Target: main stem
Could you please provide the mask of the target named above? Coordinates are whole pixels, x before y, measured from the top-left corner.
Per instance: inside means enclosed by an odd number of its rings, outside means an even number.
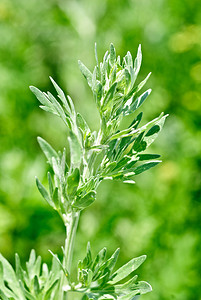
[[[64,254],[63,265],[64,269],[68,271],[68,274],[70,274],[70,270],[72,261],[73,251],[75,238],[78,224],[80,213],[81,212],[73,212],[67,215],[66,230],[66,237],[65,241]],[[66,277],[64,273],[62,271],[62,275],[60,285],[60,298],[58,299],[65,300],[67,299],[67,295],[65,295],[63,291],[63,287],[67,278]]]

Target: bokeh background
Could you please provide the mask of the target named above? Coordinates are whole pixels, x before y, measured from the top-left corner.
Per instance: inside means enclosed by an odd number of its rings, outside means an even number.
[[[35,174],[45,183],[47,167],[45,159],[36,141],[38,135],[46,139],[58,150],[67,145],[66,129],[59,119],[39,109],[37,101],[28,89],[28,85],[34,85],[45,91],[53,91],[48,77],[50,74],[73,99],[77,110],[83,114],[93,129],[98,128],[98,117],[91,93],[78,68],[77,60],[81,59],[90,69],[94,66],[94,42],[98,44],[98,54],[101,59],[112,41],[121,57],[129,50],[135,57],[138,45],[142,44],[143,62],[139,79],[144,78],[150,70],[153,74],[146,86],[152,88],[153,92],[143,107],[145,121],[151,120],[163,111],[170,114],[162,132],[152,148],[152,152],[162,154],[163,163],[151,170],[136,177],[136,186],[115,182],[105,182],[99,187],[97,201],[82,214],[77,235],[74,262],[83,257],[88,239],[91,243],[94,255],[102,247],[107,246],[109,255],[120,245],[121,249],[119,265],[138,255],[147,254],[147,260],[138,272],[140,279],[150,282],[153,287],[153,292],[141,298],[152,300],[201,300],[201,127],[201,9],[200,0],[79,0],[0,0],[0,7],[0,199],[0,252],[13,264],[14,253],[18,251],[24,264],[32,247],[49,263],[51,259],[48,249],[61,254],[61,246],[64,241],[64,228],[58,216],[44,203],[35,186]]]

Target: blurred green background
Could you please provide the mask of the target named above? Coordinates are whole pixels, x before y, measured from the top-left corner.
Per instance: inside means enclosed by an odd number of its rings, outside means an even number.
[[[45,183],[47,167],[44,157],[36,141],[38,135],[46,139],[58,150],[67,144],[65,127],[58,118],[39,110],[37,101],[28,89],[28,85],[34,85],[43,90],[53,91],[48,76],[52,76],[64,90],[73,98],[77,110],[84,115],[93,129],[98,127],[98,117],[91,93],[78,68],[77,60],[81,59],[91,70],[95,63],[94,54],[94,42],[98,43],[98,54],[101,59],[112,41],[121,57],[129,50],[135,57],[138,45],[142,43],[143,61],[139,80],[145,77],[150,70],[152,75],[146,87],[151,87],[153,91],[143,108],[144,114],[144,122],[159,115],[162,110],[170,114],[162,132],[152,148],[152,152],[162,154],[163,163],[150,171],[136,177],[136,186],[115,182],[105,182],[99,188],[97,201],[82,213],[77,234],[74,266],[78,258],[83,257],[88,239],[90,239],[94,255],[102,247],[107,246],[110,255],[119,245],[121,249],[119,265],[138,255],[147,254],[147,260],[138,272],[140,279],[150,282],[153,287],[153,292],[141,298],[152,300],[201,300],[201,127],[201,9],[200,0],[92,0],[0,0],[0,6],[0,139],[0,252],[13,264],[15,251],[19,253],[23,263],[27,258],[32,247],[49,263],[51,258],[47,250],[60,253],[64,238],[64,228],[58,216],[44,203],[35,186],[35,174]]]

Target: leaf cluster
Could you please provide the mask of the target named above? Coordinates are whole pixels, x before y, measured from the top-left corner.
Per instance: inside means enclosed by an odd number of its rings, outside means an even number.
[[[60,268],[55,258],[53,256],[51,269],[49,271],[47,264],[41,262],[41,256],[36,257],[35,250],[31,250],[30,257],[26,265],[26,269],[24,270],[21,265],[19,256],[16,253],[15,260],[15,271],[6,259],[0,254],[0,299],[5,300],[54,300],[57,292],[58,285],[60,278]]]
[[[74,288],[75,291],[79,292],[84,294],[82,299],[85,300],[90,299],[94,300],[103,299],[117,299],[121,300],[125,299],[129,300],[138,298],[134,296],[140,295],[152,291],[151,286],[147,282],[141,281],[137,281],[137,275],[126,281],[124,280],[132,273],[143,263],[146,258],[145,255],[135,258],[131,260],[120,268],[114,272],[114,268],[117,261],[120,249],[117,249],[110,258],[106,258],[107,249],[103,248],[97,255],[93,260],[89,242],[88,244],[86,257],[78,262],[78,284]],[[121,283],[123,279],[125,283]]]
[[[30,87],[33,92],[41,104],[40,107],[44,110],[55,114],[61,118],[67,127],[69,134],[68,139],[70,151],[70,166],[66,161],[66,150],[56,152],[51,145],[41,138],[37,139],[53,171],[53,176],[48,172],[49,191],[47,191],[40,181],[36,179],[37,187],[44,198],[53,208],[57,210],[64,221],[67,214],[72,212],[81,210],[93,203],[96,197],[96,190],[101,181],[105,179],[118,179],[128,183],[134,183],[133,176],[137,175],[153,167],[159,163],[159,155],[155,154],[147,154],[143,152],[154,142],[162,128],[167,115],[162,114],[158,117],[144,125],[140,127],[143,113],[141,112],[135,117],[129,127],[119,131],[120,124],[123,118],[135,112],[144,102],[150,93],[150,89],[140,94],[139,93],[149,78],[150,74],[141,82],[135,86],[135,84],[141,65],[142,59],[141,46],[139,46],[136,57],[134,61],[129,51],[121,61],[120,56],[116,57],[116,52],[112,43],[109,50],[105,54],[102,62],[98,63],[97,51],[95,46],[96,65],[92,73],[80,60],[79,65],[80,69],[93,93],[100,116],[100,130],[97,132],[90,129],[87,123],[80,113],[76,113],[72,99],[68,96],[66,97],[64,93],[54,80],[50,78],[58,95],[58,99],[49,92],[45,93],[34,87]]]

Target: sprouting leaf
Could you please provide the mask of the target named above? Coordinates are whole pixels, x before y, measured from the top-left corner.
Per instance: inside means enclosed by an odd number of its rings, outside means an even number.
[[[97,272],[104,261],[106,257],[107,249],[104,247],[97,255],[93,263],[92,268],[93,272],[96,273],[97,273]]]
[[[70,115],[72,112],[70,108],[64,93],[60,87],[58,85],[53,79],[51,76],[50,79],[53,85],[57,92],[59,97],[63,104],[65,108],[67,113]]]
[[[23,281],[24,277],[23,269],[22,269],[19,256],[16,252],[15,254],[15,270],[18,281],[19,280]]]
[[[37,139],[40,146],[45,155],[48,160],[48,162],[52,167],[52,157],[56,158],[54,159],[58,158],[58,154],[57,153],[52,147],[50,144],[40,137],[37,138]]]
[[[115,62],[116,60],[116,52],[113,44],[111,42],[110,47],[110,62],[112,66]]]
[[[81,128],[80,129],[83,131],[84,135],[84,139],[86,139],[86,136],[89,132],[90,134],[90,129],[87,123],[83,117],[80,113],[77,113],[77,126]]]
[[[139,72],[141,66],[142,58],[141,45],[139,45],[137,53],[137,56],[134,62],[134,66],[135,78],[134,83],[136,79]]]
[[[54,204],[52,200],[49,195],[49,194],[45,188],[36,176],[36,184],[39,191],[44,199],[46,200],[48,204],[54,208],[55,208]]]
[[[86,79],[88,83],[89,86],[92,87],[92,74],[86,66],[79,60],[78,59],[78,64],[80,69],[82,73]]]
[[[128,51],[126,55],[127,56],[125,56],[123,61],[126,67],[130,67],[133,68],[133,61],[131,53]]]
[[[30,86],[30,90],[34,93],[36,97],[42,105],[43,105],[51,110],[57,114],[59,113],[55,110],[54,109],[51,102],[49,100],[46,95],[37,88],[33,86]]]
[[[90,242],[88,242],[87,245],[87,253],[85,258],[83,259],[82,264],[82,268],[89,268],[91,266],[92,262],[92,255],[91,251]]]

